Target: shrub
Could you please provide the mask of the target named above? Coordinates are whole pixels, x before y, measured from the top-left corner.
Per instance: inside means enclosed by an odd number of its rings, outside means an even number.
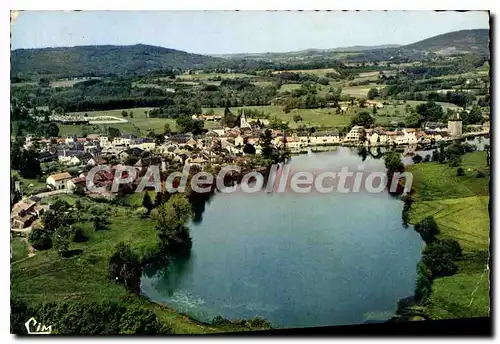
[[[435,240],[436,235],[440,233],[438,226],[436,222],[432,216],[428,216],[418,223],[414,227],[417,232],[421,235],[422,239],[423,240],[428,244],[429,244]]]
[[[412,159],[415,164],[419,164],[418,163],[422,162],[423,159],[421,155],[416,154],[416,155],[413,156]]]
[[[456,175],[459,176],[464,176],[465,174],[464,169],[460,167],[457,169],[457,171]]]
[[[52,233],[49,231],[45,229],[33,229],[29,235],[28,240],[29,238],[29,241],[35,249],[39,250],[43,250],[50,249],[52,246]]]
[[[417,264],[417,278],[415,292],[415,301],[419,301],[427,299],[432,293],[432,276],[431,272],[428,268],[422,261]]]
[[[439,242],[446,250],[452,257],[454,259],[458,259],[462,257],[463,255],[462,247],[460,245],[457,240],[451,239],[444,239]]]
[[[486,176],[484,172],[480,171],[478,171],[476,175],[476,178],[484,178]]]
[[[82,228],[76,228],[76,229],[73,235],[72,241],[75,242],[84,242],[88,241],[89,238],[85,232]]]
[[[422,257],[422,261],[430,270],[433,278],[453,275],[458,269],[457,265],[455,264],[454,259],[458,259],[457,244],[451,244],[450,242],[442,241],[437,241],[430,244],[423,250]],[[461,248],[460,253],[461,255]]]

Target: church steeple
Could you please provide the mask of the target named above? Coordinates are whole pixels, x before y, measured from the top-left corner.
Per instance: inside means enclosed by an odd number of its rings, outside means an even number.
[[[246,110],[242,109],[242,113],[240,119],[240,128],[248,128],[250,127],[249,123],[248,123],[246,118],[245,111]]]

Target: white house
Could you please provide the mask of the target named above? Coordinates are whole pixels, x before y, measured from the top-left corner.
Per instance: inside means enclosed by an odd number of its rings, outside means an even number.
[[[244,140],[242,136],[240,135],[238,135],[235,139],[235,146],[238,147],[239,147],[244,145]]]
[[[66,189],[67,185],[67,182],[72,179],[72,176],[67,172],[61,172],[63,173],[54,174],[49,176],[46,180],[46,184],[51,188],[55,190]]]
[[[310,140],[310,144],[313,145],[332,144],[336,144],[340,143],[340,137],[338,132],[334,131],[329,131],[331,132],[316,132],[311,135]]]
[[[76,166],[81,164],[81,162],[79,158],[75,156],[70,156],[62,155],[58,157],[58,161],[62,164],[68,165],[71,166]]]
[[[378,130],[380,131],[374,131],[368,138],[369,143],[371,146],[386,145],[390,143],[390,139],[388,135],[386,135],[384,131]]]
[[[349,142],[359,142],[361,135],[361,134],[364,130],[365,129],[361,126],[354,126],[346,136],[344,140],[344,141]]]

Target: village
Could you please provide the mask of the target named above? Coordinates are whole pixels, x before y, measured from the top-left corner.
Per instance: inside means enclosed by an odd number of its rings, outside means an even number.
[[[36,138],[32,136],[26,136],[24,145],[24,149],[35,149],[39,154],[39,163],[56,165],[57,173],[50,174],[45,178],[46,190],[34,196],[27,190],[22,190],[20,185],[16,183],[18,191],[25,197],[12,208],[11,223],[13,230],[21,230],[28,227],[41,216],[45,208],[38,206],[39,196],[78,192],[88,193],[86,186],[86,177],[89,169],[98,165],[109,165],[112,169],[108,172],[102,171],[98,173],[95,185],[106,192],[94,196],[114,197],[111,187],[116,169],[122,165],[135,166],[139,176],[143,176],[149,166],[154,165],[159,166],[162,172],[174,169],[181,170],[185,165],[203,170],[208,166],[219,166],[229,164],[245,164],[249,157],[262,154],[261,140],[265,132],[266,121],[248,119],[243,112],[239,125],[232,128],[213,129],[201,135],[195,135],[191,133],[164,135],[164,141],[148,137],[139,137],[129,134],[122,134],[118,137],[96,134],[90,134],[85,137]],[[275,129],[271,130],[273,148],[288,151],[293,154],[305,153],[322,149],[333,149],[337,146],[391,147],[404,146],[426,145],[489,133],[489,122],[473,127],[474,131],[462,133],[462,122],[458,117],[445,123],[425,123],[422,130],[411,128],[399,128],[393,131],[383,127],[365,128],[361,126],[353,126],[343,138],[339,131],[316,131],[308,134],[298,133],[288,133]],[[192,118],[199,121],[220,120],[220,116],[208,115],[199,115]]]

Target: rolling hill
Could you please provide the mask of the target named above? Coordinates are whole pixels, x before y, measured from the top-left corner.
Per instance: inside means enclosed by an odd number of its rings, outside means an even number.
[[[11,75],[15,76],[38,75],[48,75],[65,77],[72,76],[135,73],[141,74],[153,70],[170,68],[193,69],[217,63],[220,60],[214,57],[189,53],[182,51],[155,46],[141,44],[125,46],[108,45],[31,49],[18,49],[11,52]]]
[[[356,61],[369,61],[393,59],[398,57],[416,59],[424,58],[430,53],[445,55],[471,53],[485,55],[489,55],[489,29],[476,29],[452,32],[432,37],[412,44],[401,46],[388,45],[368,47],[364,46],[356,46],[323,50],[315,49],[283,53],[245,54],[238,54],[211,56],[202,55],[161,47],[141,44],[125,46],[108,45],[31,49],[18,49],[11,52],[11,76],[24,78],[46,76],[56,77],[97,76],[113,74],[143,74],[151,71],[170,68],[191,69],[213,67],[236,68],[246,67],[255,68],[255,63],[263,62],[274,63],[289,63],[296,61],[305,63],[312,60],[336,59],[340,58]]]
[[[473,30],[464,30],[447,33],[436,36],[411,44],[401,47],[401,49],[408,50],[413,50],[443,54],[470,53],[470,52],[485,53],[489,53],[489,29],[475,29]]]

